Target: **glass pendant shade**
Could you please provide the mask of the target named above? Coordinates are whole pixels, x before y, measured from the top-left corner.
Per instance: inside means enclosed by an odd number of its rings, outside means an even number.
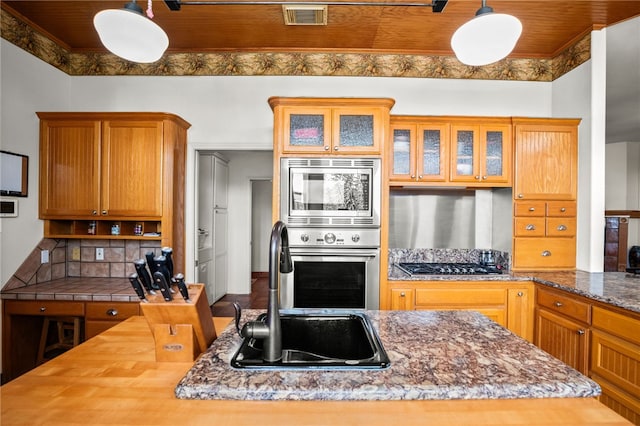
[[[491,8],[482,8],[478,12],[477,16],[457,29],[451,40],[451,46],[458,60],[464,64],[474,66],[480,66],[489,64],[505,58],[514,48],[522,32],[522,24],[518,19],[511,15],[488,12],[480,13],[485,9],[491,10]]]
[[[133,62],[144,63],[151,63],[160,59],[168,47],[169,42],[167,34],[155,23],[140,13],[129,9],[108,9],[97,13],[94,17],[94,26],[103,45],[112,53],[122,58]]]

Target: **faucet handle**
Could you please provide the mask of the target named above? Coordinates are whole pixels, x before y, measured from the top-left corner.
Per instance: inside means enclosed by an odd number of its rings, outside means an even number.
[[[233,305],[235,312],[235,327],[238,334],[242,336],[240,326],[240,320],[242,312],[242,309],[240,305],[237,301],[234,301]]]

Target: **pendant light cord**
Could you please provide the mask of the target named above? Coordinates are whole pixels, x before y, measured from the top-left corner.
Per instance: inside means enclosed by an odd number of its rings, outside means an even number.
[[[154,17],[154,14],[152,10],[152,0],[148,0],[148,6],[146,11],[146,15],[151,19],[155,18]]]

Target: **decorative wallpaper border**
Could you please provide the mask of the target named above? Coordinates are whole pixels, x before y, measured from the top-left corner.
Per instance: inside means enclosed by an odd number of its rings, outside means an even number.
[[[1,37],[71,76],[111,76],[122,75],[155,76],[336,76],[468,79],[529,81],[552,81],[568,72],[590,59],[590,33],[552,59],[506,59],[487,66],[477,67],[463,65],[454,56],[430,56],[420,55],[310,52],[288,53],[250,52],[167,54],[157,62],[150,64],[131,63],[112,54],[82,53],[72,53],[6,11],[1,10]]]

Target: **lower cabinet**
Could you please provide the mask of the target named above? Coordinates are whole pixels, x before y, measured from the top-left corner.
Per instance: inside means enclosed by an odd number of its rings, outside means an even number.
[[[533,341],[533,324],[531,320],[533,316],[533,284],[528,282],[446,281],[398,281],[389,283],[390,289],[390,309],[395,310],[475,310],[485,315],[494,321],[529,341]]]
[[[139,315],[139,302],[91,302],[67,301],[3,300],[2,321],[2,383],[9,381],[34,368],[37,364],[38,351],[45,317],[81,317],[84,324],[81,334],[86,339],[96,335],[132,315]]]
[[[132,316],[140,315],[139,303],[123,302],[92,302],[86,304],[85,329],[85,340],[93,337],[112,327],[122,321]]]
[[[593,307],[593,311],[591,355],[591,377],[602,386],[602,394],[599,400],[635,424],[640,424],[640,320],[636,319],[599,307]]]

